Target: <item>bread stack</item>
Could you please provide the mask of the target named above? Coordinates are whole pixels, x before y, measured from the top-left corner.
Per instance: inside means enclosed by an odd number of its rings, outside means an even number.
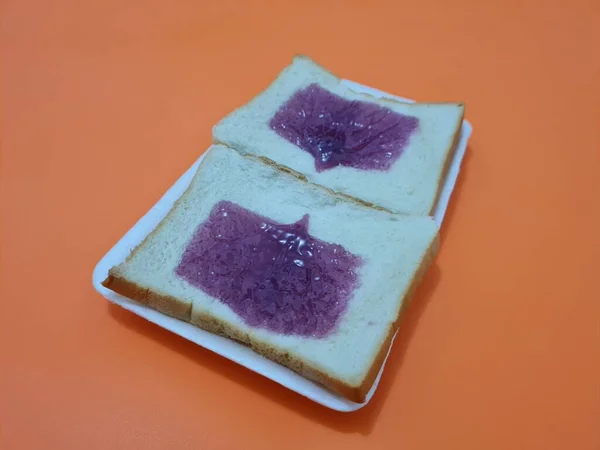
[[[438,244],[438,230],[431,216],[456,146],[464,112],[462,103],[411,104],[379,99],[352,91],[339,79],[305,57],[297,57],[266,90],[244,106],[231,113],[213,128],[214,142],[188,188],[159,226],[119,265],[111,269],[103,286],[131,299],[209,331],[240,341],[256,351],[353,401],[363,403],[379,371],[408,300],[435,255]]]

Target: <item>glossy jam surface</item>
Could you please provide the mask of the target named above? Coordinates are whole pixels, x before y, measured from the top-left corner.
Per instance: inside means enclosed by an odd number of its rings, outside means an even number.
[[[325,337],[334,329],[340,317],[345,310],[350,296],[357,283],[357,270],[361,263],[360,258],[350,253],[339,245],[327,243],[313,237],[308,233],[309,221],[308,214],[294,224],[280,224],[245,209],[233,203],[224,201],[216,204],[207,220],[199,227],[185,251],[176,271],[178,276],[226,304],[249,325],[267,329],[278,333],[304,336]]]
[[[277,112],[268,125],[282,137],[312,155],[315,160],[315,168],[319,172],[341,165],[358,169],[383,171],[388,170],[401,155],[411,135],[418,128],[418,118],[403,115],[373,103],[347,100],[328,91],[315,84],[296,92]]]

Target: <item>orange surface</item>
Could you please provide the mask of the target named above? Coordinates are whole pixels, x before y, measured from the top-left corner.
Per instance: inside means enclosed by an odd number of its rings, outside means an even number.
[[[305,2],[158,0],[2,0],[2,115],[0,345],[0,449],[80,449],[279,448],[283,440],[294,448],[495,449],[600,449],[600,295],[598,288],[600,241],[600,1],[507,1]],[[210,143],[212,123],[263,88],[297,52],[308,54],[344,77],[421,100],[464,100],[475,132],[450,209],[436,266],[429,272],[407,317],[378,392],[370,406],[352,415],[331,412],[255,374],[110,305],[93,290],[90,277],[95,263]]]

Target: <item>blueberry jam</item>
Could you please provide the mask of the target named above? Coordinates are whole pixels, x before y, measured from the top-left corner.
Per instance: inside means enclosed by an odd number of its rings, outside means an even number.
[[[282,137],[312,155],[315,160],[315,168],[319,172],[341,165],[363,170],[387,171],[401,155],[411,135],[418,128],[418,118],[403,115],[373,103],[347,100],[322,88],[316,84],[312,84],[296,92],[276,113],[268,125]]]
[[[176,270],[176,274],[194,286],[225,303],[243,319],[246,324],[284,334],[317,337],[325,337],[334,329],[340,317],[345,310],[350,296],[357,283],[357,270],[361,263],[360,258],[350,253],[341,246],[316,239],[308,233],[309,215],[305,215],[298,222],[291,224],[281,224],[256,214],[230,202],[223,201],[216,204],[206,221],[200,225],[184,252],[182,259]]]

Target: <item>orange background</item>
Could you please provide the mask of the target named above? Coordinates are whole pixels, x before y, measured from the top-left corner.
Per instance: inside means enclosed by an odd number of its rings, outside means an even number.
[[[305,2],[162,0],[2,0],[2,115],[0,345],[0,446],[3,450],[28,449],[280,448],[284,441],[289,448],[500,449],[600,449],[600,295],[598,291],[600,204],[600,1],[421,1]],[[308,54],[341,76],[418,100],[464,100],[475,131],[442,234],[441,252],[408,313],[377,394],[369,406],[352,415],[329,411],[251,372],[111,305],[92,289],[91,274],[97,261],[210,144],[212,123],[265,87],[296,52]]]

